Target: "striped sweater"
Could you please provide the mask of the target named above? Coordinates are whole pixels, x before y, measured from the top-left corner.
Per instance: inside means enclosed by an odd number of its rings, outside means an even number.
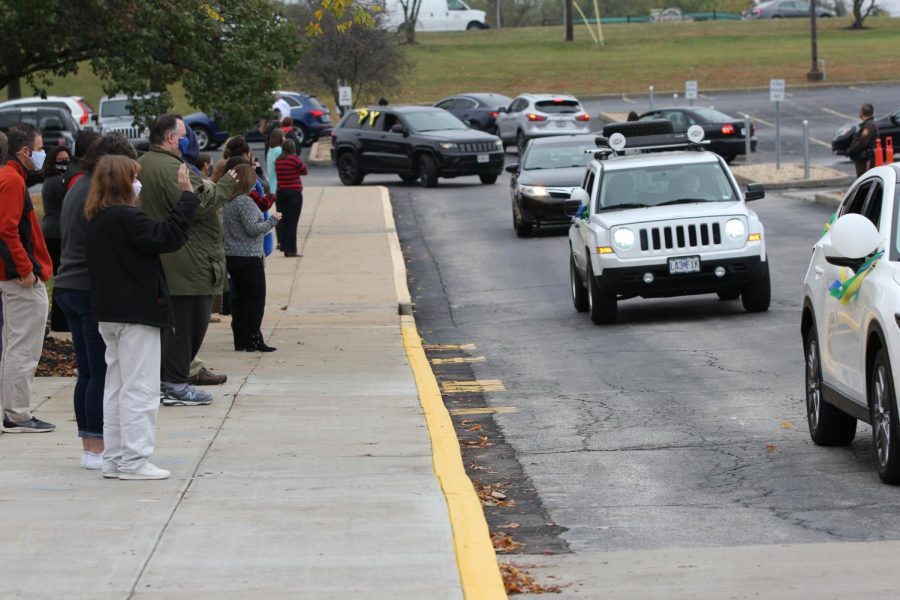
[[[295,155],[287,155],[283,154],[275,160],[275,170],[278,189],[288,189],[302,191],[303,187],[300,177],[308,173],[307,167],[299,157]]]

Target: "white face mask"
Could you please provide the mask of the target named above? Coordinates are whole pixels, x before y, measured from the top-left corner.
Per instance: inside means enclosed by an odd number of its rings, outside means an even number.
[[[30,157],[34,165],[34,170],[37,171],[42,170],[46,156],[46,153],[43,149],[38,151],[32,151],[31,157]]]
[[[133,188],[135,195],[135,197],[139,197],[142,188],[142,184],[139,180],[135,180],[133,183]]]

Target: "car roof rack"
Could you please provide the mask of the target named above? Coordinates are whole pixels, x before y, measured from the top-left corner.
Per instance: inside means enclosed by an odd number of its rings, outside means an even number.
[[[685,133],[675,133],[671,122],[667,120],[651,120],[609,124],[604,127],[601,135],[595,138],[596,150],[590,150],[598,160],[604,160],[612,156],[623,156],[630,152],[643,154],[644,153],[683,150],[703,151],[710,141],[703,139],[706,132],[699,126],[693,126]]]

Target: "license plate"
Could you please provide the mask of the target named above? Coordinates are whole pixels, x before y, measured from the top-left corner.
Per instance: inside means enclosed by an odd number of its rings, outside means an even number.
[[[480,163],[487,163],[491,160],[490,159],[489,155],[483,154],[479,154],[481,155],[477,155],[477,162]]]
[[[687,257],[671,258],[668,260],[669,272],[671,274],[679,274],[700,272],[700,259],[698,255],[693,257]]]

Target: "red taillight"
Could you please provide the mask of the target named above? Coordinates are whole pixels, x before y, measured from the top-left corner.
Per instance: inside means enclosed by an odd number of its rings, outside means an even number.
[[[588,113],[583,113],[575,117],[576,120],[585,122],[590,120],[590,117]]]
[[[499,116],[499,112],[498,111],[494,111],[491,113],[491,117],[495,119]]]
[[[543,115],[541,115],[534,113],[529,113],[526,115],[528,120],[534,122],[546,121],[547,117]]]
[[[725,135],[731,135],[735,134],[736,130],[734,126],[731,124],[726,124],[721,127],[721,133]]]
[[[322,118],[320,117],[324,116],[324,111],[316,109],[310,111],[310,113],[313,117],[318,118]]]
[[[80,125],[84,125],[88,122],[89,118],[90,109],[84,102],[80,101],[76,101],[82,109],[83,113],[80,119]]]
[[[763,13],[763,9],[761,8],[755,8],[752,10],[753,14],[760,15]]]
[[[563,99],[557,98],[552,101],[555,103],[562,103],[566,100]]]

